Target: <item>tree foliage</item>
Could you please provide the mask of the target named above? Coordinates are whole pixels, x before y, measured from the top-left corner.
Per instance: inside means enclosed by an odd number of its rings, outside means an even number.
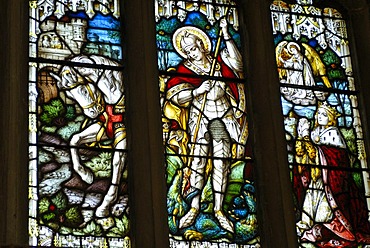
[[[116,218],[114,219],[116,224],[116,226],[110,229],[109,233],[107,233],[107,236],[114,237],[122,237],[126,236],[129,232],[129,221],[126,215],[123,215],[122,219]]]
[[[177,18],[173,18],[169,19],[162,19],[156,26],[156,32],[157,30],[156,39],[156,43],[158,51],[158,57],[159,69],[164,70],[166,70],[168,66],[169,60],[169,54],[172,49],[173,52],[172,38],[172,34],[181,24],[178,20]]]
[[[75,227],[80,225],[83,221],[83,217],[80,210],[75,206],[72,207],[66,210],[65,215],[65,219],[64,224],[67,226]]]
[[[106,178],[110,177],[111,173],[111,166],[112,158],[112,154],[107,152],[102,152],[104,153],[100,153],[99,156],[93,158],[89,161],[86,164],[86,166],[90,168],[94,174],[95,177],[98,178]]]
[[[80,122],[76,122],[72,121],[68,123],[68,125],[62,127],[56,132],[65,140],[69,140],[72,135],[80,131],[81,129],[81,124]]]
[[[56,194],[51,200],[52,203],[56,205],[55,206],[60,210],[62,210],[66,209],[68,201],[68,200],[64,193],[60,192]]]
[[[71,120],[73,120],[76,116],[76,111],[74,106],[73,105],[69,105],[65,106],[64,102],[59,98],[55,98],[48,103],[42,105],[42,113],[40,117],[41,122],[42,122],[47,125],[55,125],[60,126],[64,125],[66,121]]]
[[[41,116],[40,117],[41,121],[49,125],[53,123],[53,122],[56,118],[61,116],[64,115],[66,110],[61,99],[57,98],[50,101],[50,103],[43,105],[42,108],[43,112]]]

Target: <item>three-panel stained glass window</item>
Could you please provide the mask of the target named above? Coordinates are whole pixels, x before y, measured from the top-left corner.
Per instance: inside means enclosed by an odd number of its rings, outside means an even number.
[[[127,149],[125,121],[125,87],[123,81],[123,67],[122,24],[119,0],[30,0],[29,19],[29,245],[41,247],[130,247],[128,192]],[[246,101],[245,55],[241,50],[243,39],[240,34],[238,1],[219,0],[187,1],[154,0],[154,5],[160,96],[167,193],[167,206],[170,247],[260,247],[257,217],[256,191],[253,173],[252,153]],[[339,9],[332,5],[325,7],[325,1],[304,0],[290,1],[275,0],[270,6],[272,26],[288,153],[290,176],[293,192],[298,242],[301,247],[355,247],[370,243],[370,226],[368,220],[370,201],[366,196],[370,194],[368,169],[354,71],[352,67],[346,20]]]

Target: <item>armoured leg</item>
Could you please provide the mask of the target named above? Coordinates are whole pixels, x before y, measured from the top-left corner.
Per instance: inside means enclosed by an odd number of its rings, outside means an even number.
[[[208,155],[208,144],[202,145],[195,145],[194,150],[194,155],[203,157],[194,157],[191,166],[190,182],[192,193],[189,194],[195,194],[191,201],[191,208],[188,213],[183,216],[180,220],[179,228],[184,228],[190,226],[194,221],[199,211],[200,203],[200,198],[203,187],[204,187],[205,177],[204,173],[207,160],[208,159],[204,157]],[[201,140],[204,141],[206,140]]]
[[[197,193],[194,197],[191,202],[191,206],[194,208],[199,209],[200,201],[200,194],[204,186],[205,181],[205,177],[204,173],[205,171],[205,167],[207,163],[207,158],[203,157],[201,158],[196,156],[193,160],[191,167],[190,183],[192,188],[193,187],[196,191]],[[206,145],[196,145],[194,154],[198,154],[201,156],[206,156],[208,152],[208,146]]]
[[[227,184],[227,177],[229,166],[229,161],[225,159],[215,159],[213,164],[213,168],[212,181],[214,192],[214,208],[215,216],[218,220],[222,228],[228,231],[233,233],[233,223],[227,219],[222,209],[223,200],[225,195]],[[214,140],[213,143],[214,147],[214,157],[223,157],[227,158],[230,154],[230,142],[224,141],[220,141],[218,142]]]
[[[227,182],[227,176],[230,162],[226,159],[214,159],[213,163],[213,167],[212,182],[215,196],[215,200],[214,209],[216,211],[222,210],[222,206],[224,195],[226,190]],[[213,141],[214,156],[219,158],[220,157],[226,157],[230,155],[230,143],[224,141],[216,142],[218,141]]]
[[[212,182],[214,193],[214,207],[215,215],[218,220],[223,228],[229,232],[233,232],[233,224],[227,218],[224,214],[222,208],[223,201],[226,190],[227,184],[227,176],[229,168],[230,162],[229,160],[231,156],[231,140],[224,123],[220,120],[214,120],[210,125],[209,129],[211,133],[212,137],[213,151],[213,155],[215,158],[213,161],[213,167]]]

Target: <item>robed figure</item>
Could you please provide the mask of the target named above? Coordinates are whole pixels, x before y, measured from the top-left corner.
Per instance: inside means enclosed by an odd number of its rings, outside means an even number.
[[[309,130],[309,121],[305,118],[300,119],[298,125],[298,138],[296,146],[296,159],[299,164],[299,173],[307,189],[303,198],[301,218],[297,223],[297,232],[302,241],[308,241],[319,244],[322,247],[356,247],[360,243],[370,243],[370,224],[368,218],[368,212],[365,199],[357,186],[348,170],[351,166],[350,160],[345,140],[337,126],[337,118],[340,116],[338,112],[325,102],[318,104],[318,108],[316,113],[314,127],[312,131]]]

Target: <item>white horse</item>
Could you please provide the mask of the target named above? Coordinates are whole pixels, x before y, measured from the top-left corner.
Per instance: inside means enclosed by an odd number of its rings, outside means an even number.
[[[71,138],[70,143],[71,147],[70,151],[74,170],[79,174],[82,180],[89,184],[93,183],[94,179],[93,173],[81,163],[77,148],[84,144],[88,144],[108,140],[113,141],[112,148],[118,149],[114,153],[112,160],[112,177],[110,186],[103,200],[94,214],[98,217],[108,217],[111,205],[117,200],[119,184],[124,170],[126,158],[126,130],[123,124],[124,100],[124,90],[121,71],[108,68],[104,69],[104,66],[120,66],[116,62],[100,56],[88,56],[81,55],[75,57],[70,60],[72,62],[88,64],[94,64],[91,68],[81,65],[81,67],[75,66],[63,66],[60,71],[59,75],[51,73],[51,76],[57,80],[57,85],[59,89],[65,91],[67,97],[75,100],[83,110],[85,115],[95,120],[92,124],[82,128],[81,132],[74,134]],[[93,68],[97,65],[102,65],[98,68]]]

